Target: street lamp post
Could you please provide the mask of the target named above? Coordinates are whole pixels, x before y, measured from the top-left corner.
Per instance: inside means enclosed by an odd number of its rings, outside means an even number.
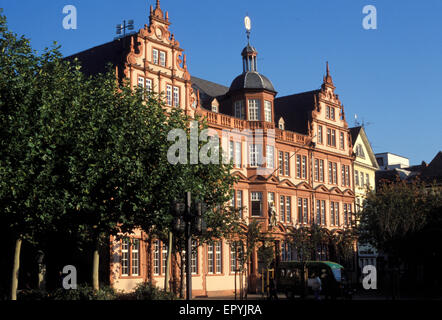
[[[191,199],[191,192],[186,192],[185,204],[177,202],[175,204],[175,222],[174,229],[177,231],[184,231],[185,238],[186,258],[185,256],[186,264],[186,300],[190,300],[192,297],[192,279],[191,268],[192,246],[192,234],[205,232],[206,226],[203,217],[206,207],[204,203],[199,201],[194,201],[193,206]]]

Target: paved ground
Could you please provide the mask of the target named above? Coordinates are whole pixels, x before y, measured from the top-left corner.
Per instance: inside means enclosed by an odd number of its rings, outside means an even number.
[[[353,296],[353,300],[357,300],[359,301],[366,300],[364,301],[371,300],[392,300],[392,297],[388,295],[385,295],[375,291],[369,291],[365,292],[358,292]],[[442,296],[440,297],[420,297],[405,295],[401,295],[394,300],[442,300]],[[234,295],[229,296],[224,296],[202,297],[197,297],[193,300],[236,300]],[[261,294],[248,294],[247,300],[266,300],[266,297]],[[285,294],[278,294],[278,298],[281,300],[287,300]],[[239,300],[239,294],[236,299]],[[310,298],[313,299],[312,295]]]

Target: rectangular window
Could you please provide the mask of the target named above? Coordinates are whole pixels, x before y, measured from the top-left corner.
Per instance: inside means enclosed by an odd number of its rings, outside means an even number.
[[[215,272],[218,274],[222,273],[222,243],[221,241],[217,241],[215,247],[215,255],[216,261]]]
[[[335,184],[338,184],[337,175],[337,163],[333,163],[333,181],[334,179],[333,183]]]
[[[228,160],[232,162],[233,162],[234,158],[234,141],[229,141],[229,154],[228,152],[229,157]]]
[[[291,205],[291,198],[292,197],[288,196],[286,198],[286,220],[289,224],[290,223],[292,222]]]
[[[128,276],[129,274],[129,243],[130,245],[129,239],[123,239],[122,242],[122,254],[121,259],[122,271],[122,275],[124,276]]]
[[[355,170],[355,182],[356,186],[359,186],[359,174],[358,170]]]
[[[339,203],[337,202],[335,202],[335,207],[336,225],[339,226],[340,226],[340,222]]]
[[[242,197],[243,193],[242,190],[238,190],[237,192],[236,203],[236,207],[239,211],[239,217],[242,218],[243,218],[243,211],[242,209],[243,205],[243,201]]]
[[[144,88],[144,78],[140,77],[138,77],[138,87],[143,88]]]
[[[193,274],[197,274],[198,272],[198,249],[197,242],[196,240],[192,240],[192,245],[191,264],[191,273]]]
[[[306,179],[307,177],[307,158],[306,156],[302,156],[302,178]]]
[[[251,198],[252,212],[252,216],[261,216],[262,214],[262,192],[251,192]]]
[[[239,118],[240,119],[245,119],[245,115],[243,101],[241,100],[237,101],[235,101],[235,117]]]
[[[366,180],[365,181],[367,186],[370,186],[369,177],[368,173],[366,173]]]
[[[304,213],[303,218],[303,222],[304,224],[308,224],[308,200],[309,199],[305,198],[303,200],[303,209]]]
[[[350,168],[347,164],[346,167],[346,185],[350,187],[351,186],[350,181]]]
[[[302,224],[303,219],[302,216],[303,218],[302,209],[302,198],[298,198],[298,223],[301,224]]]
[[[362,171],[360,174],[360,180],[361,186],[364,186],[365,185],[364,178],[364,174]]]
[[[272,106],[271,102],[266,100],[265,102],[264,100],[264,104],[265,120],[267,122],[272,122]]]
[[[283,154],[285,154],[281,151],[279,151],[278,154],[279,169],[279,173],[280,175],[284,175],[283,169],[284,171]]]
[[[284,167],[284,172],[286,176],[290,176],[290,171],[289,158],[290,160],[289,152],[285,152]]]
[[[330,108],[328,105],[326,108],[326,118],[329,119],[330,119]]]
[[[280,221],[285,222],[285,198],[284,196],[280,196]]]
[[[266,146],[266,160],[267,168],[274,168],[274,147],[272,146]]]
[[[332,162],[328,162],[329,168],[328,167],[329,171],[328,169],[329,173],[328,171],[329,180],[329,184],[333,184],[333,167]]]
[[[320,124],[318,127],[318,143],[323,144],[323,132],[322,127]]]
[[[158,51],[157,49],[153,49],[153,62],[154,64],[158,64],[159,60]]]
[[[320,200],[316,200],[316,223],[319,225],[321,225],[321,211],[320,202],[321,202]]]
[[[326,226],[326,205],[325,200],[321,200],[321,213],[322,217],[321,221],[322,225]]]
[[[342,186],[345,186],[346,181],[345,170],[345,165],[341,165],[341,182]]]
[[[165,243],[162,244],[161,253],[162,260],[161,265],[161,272],[162,274],[166,274],[167,257],[167,253],[168,247]]]
[[[254,166],[260,166],[262,163],[262,145],[254,144],[250,144],[249,147],[249,165],[253,167]]]
[[[323,182],[324,182],[324,160],[320,160],[319,165],[320,181]]]
[[[333,120],[335,120],[335,108],[333,107],[331,107],[331,117],[329,117]]]
[[[249,120],[253,121],[257,121],[261,120],[260,117],[260,100],[254,99],[250,99],[249,101],[248,99],[248,104]]]
[[[180,103],[179,94],[179,87],[175,87],[174,85],[173,90],[173,102],[174,106],[179,107]]]
[[[296,173],[297,178],[301,178],[301,156],[299,155],[297,155],[296,160],[297,158],[296,162],[296,166],[297,174]]]
[[[172,87],[171,85],[167,85],[166,87],[166,91],[167,105],[172,106]]]
[[[274,192],[268,192],[268,202],[269,204],[272,203],[276,206],[275,200],[275,196]]]
[[[132,243],[131,254],[132,262],[131,260],[132,274],[130,275],[134,276],[138,276],[139,274],[139,261],[140,263],[139,254],[139,239],[133,239]]]
[[[340,148],[343,149],[345,148],[345,146],[344,133],[342,132],[340,132]]]
[[[164,67],[165,65],[166,67],[166,53],[164,51],[160,51],[160,65]]]
[[[154,253],[153,251],[154,257],[154,266],[153,271],[154,275],[159,275],[160,273],[160,247],[159,240],[156,240],[154,243]]]
[[[330,147],[331,143],[331,129],[327,128],[327,145],[329,145]]]
[[[331,146],[336,147],[336,131],[332,129],[331,132]]]
[[[152,90],[152,80],[150,79],[146,79],[145,84],[146,84],[146,88],[150,93]]]
[[[335,219],[334,202],[330,202],[330,222],[331,226],[335,226],[336,221]]]
[[[231,268],[230,270],[233,274],[235,271],[239,271],[239,266],[240,268],[241,261],[243,254],[243,250],[242,242],[240,241],[236,241],[230,246],[231,254]]]
[[[208,272],[209,274],[213,274],[214,272],[214,245],[213,243],[209,243],[207,249],[208,247],[207,251],[208,257],[207,256],[208,262]]]
[[[241,142],[235,142],[235,166],[239,168],[242,166],[242,153]]]
[[[314,164],[314,177],[315,181],[318,181],[319,179],[319,159],[315,159]]]

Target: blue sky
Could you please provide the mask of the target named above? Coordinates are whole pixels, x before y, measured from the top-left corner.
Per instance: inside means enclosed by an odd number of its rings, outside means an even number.
[[[240,53],[246,42],[243,18],[247,13],[252,19],[251,43],[258,49],[258,70],[271,80],[280,96],[316,89],[321,85],[325,67],[325,61],[329,61],[336,90],[345,107],[347,121],[353,127],[355,114],[366,123],[366,130],[375,152],[393,152],[410,158],[411,164],[417,164],[424,160],[429,162],[442,147],[442,101],[440,97],[442,82],[442,6],[441,0],[412,1],[362,0],[311,1],[291,0],[283,1],[239,0],[233,1],[195,0],[191,1],[161,0],[161,8],[169,12],[172,32],[185,50],[190,74],[228,86],[242,70]],[[148,22],[149,6],[155,4],[155,0],[118,1],[114,0],[17,0],[11,1],[1,0],[0,7],[4,8],[10,29],[31,39],[32,46],[40,51],[56,40],[65,56],[112,40],[115,35],[115,25],[126,19],[134,19],[137,30]],[[74,5],[77,9],[79,27],[75,30],[66,30],[61,26],[64,16],[62,12],[64,5]],[[377,10],[377,30],[365,30],[362,26],[363,15],[362,8],[366,5],[374,5]]]

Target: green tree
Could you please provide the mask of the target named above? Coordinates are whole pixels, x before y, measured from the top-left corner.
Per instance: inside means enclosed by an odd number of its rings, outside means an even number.
[[[416,180],[410,183],[403,181],[398,181],[391,183],[385,183],[380,186],[376,192],[369,192],[365,201],[363,210],[359,214],[360,223],[358,229],[361,242],[366,242],[383,251],[392,255],[400,255],[404,248],[404,241],[415,235],[421,231],[427,226],[429,219],[433,219],[435,209],[440,208],[441,202],[441,187],[429,186],[422,182]]]
[[[52,227],[55,217],[55,213],[62,214],[65,201],[63,189],[63,181],[53,174],[57,167],[53,154],[55,146],[51,141],[53,137],[52,131],[45,123],[46,104],[44,98],[47,89],[44,85],[46,76],[45,72],[60,56],[56,49],[46,50],[44,54],[40,56],[33,52],[28,40],[9,31],[6,24],[6,18],[0,14],[0,172],[0,211],[2,222],[8,227],[8,231],[15,237],[15,250],[11,283],[11,299],[15,300],[18,284],[21,246],[23,241],[35,242],[37,237]]]

